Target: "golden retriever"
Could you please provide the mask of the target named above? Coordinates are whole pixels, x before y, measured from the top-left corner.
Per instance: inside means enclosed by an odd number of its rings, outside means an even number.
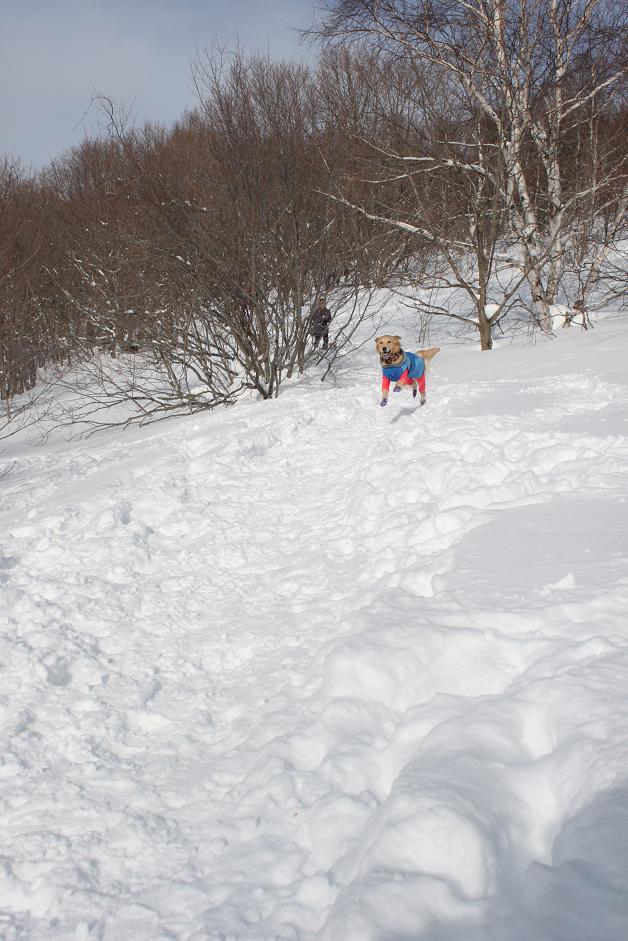
[[[379,405],[386,406],[388,399],[388,394],[391,380],[395,382],[395,391],[399,391],[404,384],[412,387],[414,398],[420,391],[420,404],[424,406],[426,399],[425,376],[433,358],[440,351],[440,347],[436,347],[420,350],[415,353],[407,353],[402,349],[400,335],[384,335],[376,338],[375,343],[382,369],[382,399]]]

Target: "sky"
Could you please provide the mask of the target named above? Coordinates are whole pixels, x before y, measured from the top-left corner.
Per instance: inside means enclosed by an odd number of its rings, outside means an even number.
[[[20,157],[26,166],[37,170],[97,128],[97,108],[91,103],[94,96],[103,94],[133,109],[135,119],[170,123],[196,103],[190,79],[190,66],[196,52],[216,42],[268,52],[273,58],[305,59],[312,51],[301,43],[297,31],[312,25],[316,0],[0,0],[0,153]]]

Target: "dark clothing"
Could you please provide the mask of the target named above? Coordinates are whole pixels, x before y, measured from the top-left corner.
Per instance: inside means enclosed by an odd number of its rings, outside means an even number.
[[[320,337],[324,335],[328,330],[332,317],[330,310],[326,306],[315,310],[311,316],[311,329],[312,335]]]
[[[329,328],[332,318],[331,310],[323,306],[315,309],[311,315],[311,320],[310,327],[311,333],[314,339],[314,346],[316,347],[322,338],[323,343],[323,348],[327,350],[329,339]]]

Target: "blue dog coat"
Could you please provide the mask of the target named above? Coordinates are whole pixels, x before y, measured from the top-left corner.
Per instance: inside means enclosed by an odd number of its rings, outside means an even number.
[[[386,366],[382,367],[383,376],[389,380],[395,382],[399,381],[402,375],[407,371],[409,379],[416,380],[420,379],[423,375],[425,371],[425,364],[424,360],[420,355],[407,351],[401,364],[394,366]]]

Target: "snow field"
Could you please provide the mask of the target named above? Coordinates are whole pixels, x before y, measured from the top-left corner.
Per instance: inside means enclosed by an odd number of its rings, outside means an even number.
[[[279,399],[78,443],[16,448],[1,496],[0,599],[7,623],[0,641],[2,729],[0,756],[0,935],[10,941],[241,941],[488,941],[620,941],[628,933],[628,700],[627,383],[620,364],[628,328],[612,322],[587,335],[576,333],[535,349],[503,347],[486,357],[464,348],[443,349],[428,379],[428,406],[421,410],[402,392],[380,410],[377,361],[366,349],[336,387],[308,381],[289,387]]]

